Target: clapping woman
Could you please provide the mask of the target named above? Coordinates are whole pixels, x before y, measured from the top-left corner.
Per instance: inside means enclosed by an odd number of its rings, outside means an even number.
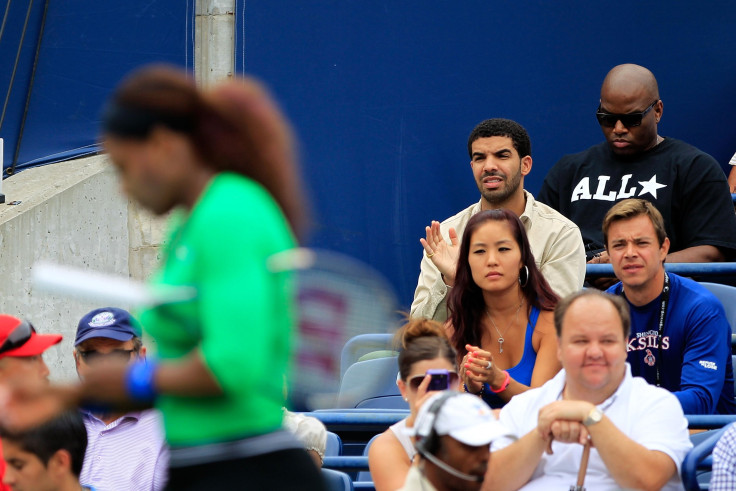
[[[541,385],[555,375],[561,369],[556,354],[556,338],[553,321],[553,310],[558,299],[536,266],[524,228],[518,217],[507,209],[481,211],[470,219],[461,240],[455,282],[448,299],[448,333],[460,359],[460,370],[466,391],[479,395],[492,407],[500,407],[514,395]]]

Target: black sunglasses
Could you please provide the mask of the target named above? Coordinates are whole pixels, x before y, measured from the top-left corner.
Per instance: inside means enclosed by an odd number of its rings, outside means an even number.
[[[128,350],[120,349],[115,349],[105,354],[96,350],[78,351],[79,354],[85,363],[89,364],[102,359],[114,359],[120,361],[126,361],[130,360],[131,354],[137,350],[132,349]]]
[[[34,327],[29,322],[24,320],[14,329],[13,329],[0,347],[0,354],[16,349],[22,346],[31,338],[32,334],[36,332]]]
[[[408,379],[407,382],[411,390],[417,390],[427,374],[416,375]],[[457,373],[453,371],[449,371],[449,387],[452,388],[458,386],[459,377]]]
[[[643,111],[624,114],[616,114],[603,111],[599,104],[596,114],[597,119],[600,125],[604,127],[614,127],[618,121],[621,121],[622,125],[628,128],[641,125],[642,119],[660,100],[656,100]]]

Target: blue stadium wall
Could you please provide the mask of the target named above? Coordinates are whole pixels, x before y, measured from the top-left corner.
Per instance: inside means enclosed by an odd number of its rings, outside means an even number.
[[[665,109],[660,129],[662,135],[683,139],[711,153],[724,167],[736,148],[736,104],[734,52],[736,48],[736,2],[661,2],[624,0],[615,4],[584,1],[468,1],[236,0],[236,68],[255,75],[268,83],[293,121],[300,138],[305,182],[314,203],[315,223],[309,245],[346,252],[378,268],[393,282],[405,307],[411,302],[422,251],[418,241],[430,220],[446,218],[479,199],[468,165],[466,138],[476,123],[490,117],[506,117],[522,122],[532,137],[534,167],[525,187],[536,194],[548,169],[564,154],[579,151],[602,139],[594,115],[603,76],[615,64],[633,62],[649,67],[657,76]],[[165,61],[192,68],[194,0],[131,0],[122,3],[79,0],[73,2],[15,1],[7,8],[7,0],[0,7],[10,17],[0,38],[0,92],[10,94],[0,132],[5,139],[5,172],[15,159],[16,170],[94,151],[102,102],[125,72],[148,61]]]
[[[193,69],[194,0],[127,0],[123,2],[76,0],[69,2],[55,2],[48,0],[6,0],[0,4],[0,95],[3,104],[0,122],[0,135],[4,140],[4,176],[34,166],[56,162],[97,151],[99,115],[106,98],[124,75],[139,65],[150,62],[166,62]]]
[[[386,274],[395,286],[405,307],[411,303],[422,252],[419,240],[431,219],[444,220],[479,199],[470,169],[466,141],[474,125],[487,117],[510,117],[525,126],[532,139],[533,169],[525,184],[536,195],[549,168],[564,154],[579,151],[603,139],[594,116],[602,80],[611,67],[628,61],[649,67],[658,78],[664,111],[659,133],[688,141],[713,155],[724,167],[736,149],[736,64],[733,57],[736,50],[736,2],[570,1],[527,1],[513,2],[469,0],[463,2],[402,0],[374,1],[249,1],[240,1],[237,66],[269,82],[298,129],[303,150],[303,165],[318,216],[311,243],[344,251],[370,263]]]

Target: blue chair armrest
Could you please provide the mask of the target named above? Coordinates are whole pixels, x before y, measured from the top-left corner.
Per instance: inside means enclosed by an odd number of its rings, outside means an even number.
[[[736,422],[736,415],[686,415],[688,422],[688,429],[716,429],[721,428],[730,424]]]
[[[317,418],[327,427],[329,431],[337,432],[342,431],[367,431],[375,433],[381,432],[397,422],[407,417],[408,411],[377,412],[349,411],[339,412],[311,412],[303,414]]]
[[[736,275],[736,262],[722,262],[720,263],[665,263],[665,269],[670,272],[680,275],[687,276],[721,276]],[[608,264],[586,264],[586,276],[591,277],[614,277],[612,265]]]
[[[365,456],[349,456],[329,457],[325,456],[323,463],[323,468],[325,468],[347,472],[368,470],[368,458]]]
[[[697,470],[708,469],[712,468],[712,461],[709,457],[713,449],[722,435],[725,429],[721,429],[705,440],[694,447],[686,456],[681,465],[681,474],[683,485],[687,491],[700,491],[700,486],[697,479]]]

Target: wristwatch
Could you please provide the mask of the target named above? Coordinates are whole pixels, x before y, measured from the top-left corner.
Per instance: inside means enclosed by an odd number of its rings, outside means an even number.
[[[600,422],[603,416],[603,412],[599,409],[597,407],[593,407],[586,417],[583,421],[583,425],[587,427],[595,424]]]

